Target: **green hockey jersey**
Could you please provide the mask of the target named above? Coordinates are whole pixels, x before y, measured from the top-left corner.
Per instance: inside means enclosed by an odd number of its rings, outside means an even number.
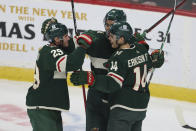
[[[107,76],[100,75],[96,76],[95,88],[101,91],[105,92],[110,93],[109,102],[111,106],[111,109],[118,107],[121,108],[134,111],[145,111],[147,107],[149,101],[150,93],[149,95],[149,90],[147,86],[146,78],[149,71],[152,67],[152,62],[147,50],[143,45],[136,44],[132,46],[130,47],[132,48],[124,49],[120,49],[115,52],[111,57],[107,63],[108,65],[108,71],[109,69]]]
[[[103,64],[104,63],[108,61],[108,60],[115,51],[115,50],[117,50],[112,48],[110,43],[106,36],[105,32],[99,31],[95,31],[89,30],[88,32],[89,34],[93,34],[95,38],[95,40],[93,40],[93,42],[92,46],[88,49],[87,50],[87,54],[89,55],[91,62],[91,70],[96,74],[107,74],[107,68],[104,67]]]
[[[87,53],[91,61],[91,71],[92,71],[97,75],[106,75],[108,72],[107,68],[106,67],[105,68],[103,64],[108,61],[108,60],[115,51],[117,49],[113,49],[111,46],[110,42],[107,38],[105,32],[99,31],[95,31],[89,30],[88,29],[87,34],[92,35],[93,33],[94,38],[92,46],[88,49],[87,48]],[[101,100],[107,101],[108,97],[108,94],[106,93],[104,93],[94,89],[95,88],[89,88],[88,93],[87,102],[90,101],[95,104],[98,101],[103,101]],[[98,104],[97,104],[98,106],[100,105]]]
[[[41,48],[38,54],[38,56],[36,62],[35,72],[34,77],[34,84],[29,89],[26,98],[26,104],[29,110],[30,109],[41,108],[55,110],[68,110],[70,105],[69,104],[69,97],[66,78],[66,72],[71,71],[78,70],[82,66],[85,56],[86,50],[80,47],[73,51],[74,47],[73,40],[69,41],[69,47],[71,46],[71,48],[66,48],[63,49],[56,46],[46,45]]]

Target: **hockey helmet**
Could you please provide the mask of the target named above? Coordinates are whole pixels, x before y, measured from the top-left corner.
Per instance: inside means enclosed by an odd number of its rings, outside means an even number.
[[[57,23],[58,22],[56,18],[52,17],[52,18],[47,19],[42,23],[41,32],[43,34],[45,34],[47,29],[48,28],[50,24],[55,23]]]
[[[126,21],[126,15],[123,10],[115,9],[111,9],[113,10],[110,10],[105,16],[103,21],[105,26],[107,20],[111,20],[117,22],[125,21],[124,22]]]
[[[125,41],[126,42],[130,43],[133,33],[133,31],[130,25],[128,24],[130,23],[124,22],[116,22],[118,23],[114,23],[111,27],[109,31],[109,33],[116,35],[116,38],[119,39],[120,37],[124,37]]]
[[[45,35],[47,40],[50,42],[54,42],[54,38],[57,37],[61,39],[62,40],[64,35],[68,33],[68,30],[66,26],[60,23],[54,23],[50,24],[46,31]]]

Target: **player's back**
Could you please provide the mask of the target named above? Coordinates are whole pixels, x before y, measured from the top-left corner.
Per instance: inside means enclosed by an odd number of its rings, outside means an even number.
[[[121,89],[111,94],[111,104],[112,106],[117,105],[121,105],[129,108],[140,109],[145,109],[147,106],[149,99],[149,91],[147,86],[146,77],[148,72],[152,67],[152,62],[148,53],[146,49],[143,45],[132,45],[131,48],[118,50],[111,58],[111,59],[114,63],[113,69],[118,68],[116,73],[114,69],[113,71],[121,77],[123,81]],[[118,62],[118,67],[115,67],[115,62]]]
[[[27,97],[27,105],[30,106],[46,106],[46,108],[50,107],[51,108],[56,107],[54,108],[65,109],[69,109],[69,98],[67,86],[66,77],[66,73],[57,71],[57,65],[59,58],[65,55],[66,53],[61,49],[55,46],[45,45],[40,49],[36,63],[35,72],[34,76],[35,80],[33,86],[29,89]]]

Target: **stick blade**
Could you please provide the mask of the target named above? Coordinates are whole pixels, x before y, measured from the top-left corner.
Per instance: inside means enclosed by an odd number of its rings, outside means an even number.
[[[187,123],[186,125],[186,123],[183,116],[183,109],[182,111],[181,107],[177,106],[176,105],[175,110],[176,117],[178,121],[183,128],[189,129],[195,131],[196,131],[196,128],[188,125]]]
[[[181,108],[179,106],[175,106],[175,111],[176,117],[179,123],[182,127],[186,125],[187,125],[185,121],[183,116],[183,112]]]
[[[193,127],[188,125],[184,125],[183,127],[182,125],[183,128],[190,129],[194,131],[196,131],[196,128]]]

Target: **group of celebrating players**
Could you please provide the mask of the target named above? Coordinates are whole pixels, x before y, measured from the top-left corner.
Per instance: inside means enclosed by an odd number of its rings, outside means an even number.
[[[62,122],[61,111],[69,110],[69,95],[67,83],[67,72],[74,71],[71,76],[70,80],[75,85],[89,84],[86,105],[86,131],[141,131],[142,127],[142,123],[145,117],[150,96],[150,93],[146,77],[153,68],[160,68],[164,62],[164,52],[159,50],[154,50],[150,55],[149,50],[149,46],[142,35],[138,33],[133,33],[132,28],[126,19],[126,15],[123,10],[116,9],[112,9],[105,15],[104,22],[105,32],[90,30],[86,31],[78,36],[71,38],[68,34],[68,30],[66,26],[53,17],[45,20],[42,25],[41,32],[47,40],[49,44],[43,46],[39,51],[35,66],[34,83],[29,89],[26,98],[27,111],[33,130],[34,131],[63,131],[63,126]],[[85,58],[85,54],[89,55],[91,62],[91,71],[77,71],[81,68]]]

